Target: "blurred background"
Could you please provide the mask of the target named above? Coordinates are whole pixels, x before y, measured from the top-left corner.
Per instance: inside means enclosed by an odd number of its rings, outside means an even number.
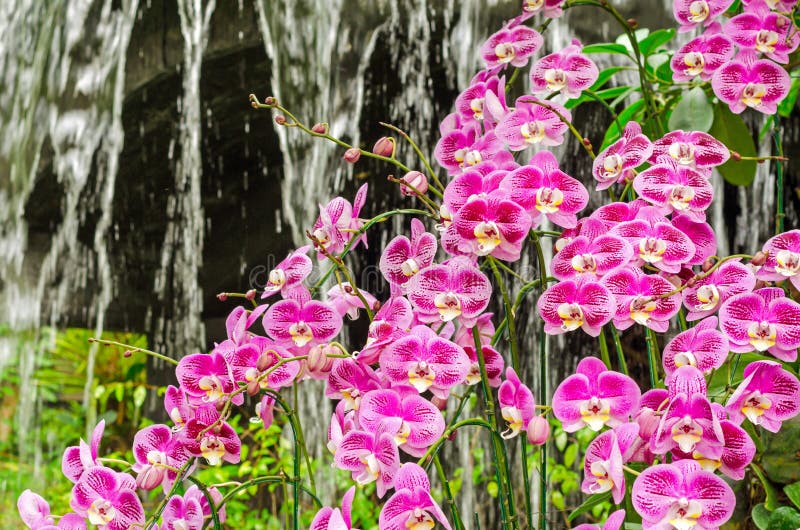
[[[0,377],[0,526],[17,527],[15,497],[27,486],[53,498],[54,512],[68,499],[69,484],[60,474],[61,452],[105,417],[109,426],[102,451],[125,455],[134,432],[149,421],[164,420],[159,387],[173,382],[172,370],[139,356],[123,358],[122,351],[88,344],[87,338],[97,336],[153,349],[174,358],[208,349],[225,337],[224,319],[236,302],[218,302],[216,293],[262,287],[269,269],[304,240],[304,233],[318,215],[318,206],[339,193],[350,199],[362,181],[371,184],[365,216],[408,202],[385,178],[395,169],[364,160],[353,167],[342,162],[340,148],[273,125],[271,114],[249,108],[248,93],[276,97],[306,123],[330,122],[332,134],[368,149],[386,131],[377,122],[388,121],[407,131],[431,155],[438,136],[438,123],[451,109],[455,97],[480,67],[476,50],[486,37],[520,10],[517,0],[149,0],[3,0],[0,7]],[[714,226],[720,237],[720,253],[757,249],[774,229],[774,169],[763,163],[752,186],[736,189],[715,176]],[[295,399],[310,420],[305,438],[317,442],[318,478],[331,486],[321,494],[323,502],[338,502],[334,492],[347,484],[347,474],[330,471],[324,445],[329,406],[319,387],[306,385]],[[559,50],[576,35],[586,43],[614,40],[619,32],[600,14],[582,9],[552,23],[546,33],[545,52]],[[618,0],[618,8],[647,28],[673,27],[670,0]],[[547,380],[537,380],[533,353],[529,377],[545,390],[592,347],[558,339]],[[250,441],[275,443],[246,474],[281,468],[280,421],[272,431],[249,430]],[[480,446],[464,442],[449,458],[466,484],[483,473]],[[355,268],[375,264],[386,241],[408,224],[398,219],[372,232]],[[264,528],[278,528],[282,491],[270,490],[232,516],[244,518],[245,508],[264,514]],[[576,126],[599,145],[609,119],[589,104],[576,113]],[[588,182],[590,163],[572,140],[558,152],[565,171]],[[797,198],[795,169],[789,163],[786,184],[788,228],[796,227]],[[471,513],[484,499],[490,485],[462,488],[458,498]],[[784,123],[786,152],[796,151],[799,130],[795,120]],[[412,152],[401,145],[399,157],[416,168]],[[532,352],[535,326],[521,326]],[[626,338],[635,350],[640,338]],[[756,132],[761,118],[750,117]],[[771,150],[768,136],[761,149]],[[379,299],[389,292],[378,286]],[[596,205],[605,198],[593,193]]]

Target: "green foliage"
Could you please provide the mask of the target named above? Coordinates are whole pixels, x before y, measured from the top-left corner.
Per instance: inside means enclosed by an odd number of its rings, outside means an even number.
[[[683,94],[675,108],[674,108],[668,121],[669,129],[673,131],[676,130],[708,132],[710,130],[714,120],[714,112],[713,107],[709,101],[704,90],[700,87],[696,87]]]
[[[714,106],[714,121],[709,133],[716,138],[724,143],[727,147],[743,156],[753,157],[757,155],[756,147],[749,129],[740,116],[732,113],[726,104],[719,103]],[[756,162],[748,160],[736,160],[732,158],[717,168],[728,183],[741,186],[751,184],[754,179],[756,170]]]

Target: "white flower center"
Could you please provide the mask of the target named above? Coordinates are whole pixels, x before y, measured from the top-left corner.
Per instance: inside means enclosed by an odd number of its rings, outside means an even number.
[[[693,165],[695,162],[695,148],[692,144],[684,142],[676,142],[671,144],[668,150],[671,157],[680,164],[685,165]]]
[[[434,382],[436,374],[426,361],[422,360],[416,363],[415,367],[408,371],[409,382],[417,391],[421,393],[428,389]]]
[[[617,178],[622,173],[624,166],[624,159],[617,153],[607,155],[603,160],[603,178],[608,179]]]
[[[747,84],[743,90],[740,100],[744,105],[755,108],[761,105],[763,97],[767,94],[767,89],[765,85],[760,83],[751,83],[753,82]]]
[[[484,102],[484,98],[473,98],[470,102],[470,107],[473,112],[474,119],[478,120],[482,120],[483,118]]]
[[[582,326],[584,322],[584,316],[582,308],[576,303],[563,303],[558,306],[557,311],[559,316],[562,320],[561,328],[565,331],[572,331]]]
[[[767,350],[776,344],[777,330],[775,324],[765,321],[759,322],[752,322],[748,327],[747,333],[750,338],[749,343],[753,346],[755,350],[761,352]]]
[[[742,405],[741,411],[754,425],[759,425],[765,412],[771,408],[772,404],[771,400],[765,396],[762,395],[760,391],[756,390],[747,396]]]
[[[779,34],[775,31],[764,29],[760,29],[756,35],[755,46],[758,51],[762,53],[770,53],[775,51],[775,46],[778,42],[780,38]]]
[[[536,203],[535,208],[539,211],[546,214],[559,211],[560,207],[564,200],[564,196],[562,191],[556,188],[550,188],[544,187],[538,189],[536,193]]]
[[[705,62],[703,54],[699,52],[689,52],[684,57],[684,63],[686,67],[685,72],[687,75],[696,76],[703,72],[705,66]]]
[[[550,68],[546,70],[544,76],[547,88],[553,92],[561,91],[567,84],[567,76],[563,69]]]
[[[513,44],[509,42],[504,42],[496,45],[495,49],[495,53],[500,63],[508,63],[512,61],[515,57],[515,49]]]
[[[540,142],[546,137],[544,126],[540,121],[531,121],[523,124],[520,128],[520,132],[527,144],[535,144]]]
[[[784,276],[789,277],[796,275],[800,270],[800,254],[787,250],[779,250],[776,255],[776,262],[775,271]]]
[[[597,273],[597,264],[593,254],[579,254],[572,257],[571,264],[574,270],[579,273]]]
[[[610,418],[610,404],[604,399],[593,396],[588,400],[581,403],[580,408],[580,412],[582,419],[590,429],[596,432],[600,430]]]
[[[700,303],[695,305],[695,309],[705,311],[714,309],[720,301],[720,294],[718,288],[713,284],[706,284],[699,287],[696,293],[697,298]]]
[[[289,333],[293,341],[297,347],[302,347],[304,346],[313,339],[313,334],[311,328],[303,321],[299,321],[299,322],[291,324],[289,328]]]
[[[640,324],[646,325],[651,317],[651,313],[658,307],[656,303],[650,296],[644,296],[638,295],[632,299],[629,306],[631,319]]]
[[[690,453],[702,438],[703,430],[695,420],[691,416],[686,415],[672,427],[671,432],[672,438],[679,446],[681,450],[686,453]]]
[[[89,522],[94,525],[101,526],[107,525],[109,523],[116,517],[116,511],[112,504],[107,500],[100,498],[93,502],[87,511]]]
[[[676,211],[684,211],[688,209],[690,205],[689,203],[693,200],[695,193],[693,189],[687,186],[681,185],[675,185],[670,193],[669,199],[669,203]]]
[[[639,254],[641,259],[647,263],[657,263],[663,259],[663,254],[667,251],[667,246],[666,242],[660,239],[652,237],[642,238],[639,243]]]
[[[473,231],[478,243],[478,255],[483,256],[490,254],[501,242],[500,232],[498,227],[495,222],[491,221],[487,222],[481,222],[476,225]]]
[[[447,322],[452,320],[461,315],[462,311],[460,301],[456,294],[451,291],[451,292],[437,294],[434,299],[434,303],[438,310],[442,321]]]
[[[708,18],[710,11],[708,4],[705,0],[696,0],[691,3],[689,7],[689,21],[696,23],[702,22]]]

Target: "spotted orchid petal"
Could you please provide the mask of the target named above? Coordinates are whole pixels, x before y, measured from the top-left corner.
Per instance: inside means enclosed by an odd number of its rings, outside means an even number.
[[[684,82],[690,81],[699,75],[705,81],[710,80],[716,70],[733,58],[735,51],[734,43],[727,35],[720,33],[714,34],[705,34],[693,39],[679,49],[673,56],[670,63],[673,73],[673,80]]]
[[[619,237],[610,235],[603,235],[591,239],[585,236],[578,236],[565,245],[553,258],[551,264],[551,269],[553,276],[560,280],[569,280],[583,277],[592,278],[599,278],[623,268],[632,258],[634,253],[633,249],[627,241]]]
[[[593,163],[592,174],[598,182],[596,190],[605,190],[615,183],[633,179],[635,175],[635,168],[644,163],[652,155],[653,143],[641,132],[641,127],[635,120],[627,123],[621,138],[599,153]]]
[[[560,93],[569,98],[579,97],[581,92],[589,87],[597,80],[599,73],[597,66],[587,56],[582,53],[582,46],[579,41],[573,40],[573,43],[567,46],[559,52],[548,55],[538,60],[533,66],[530,73],[532,92],[537,95],[546,96],[551,94]]]
[[[777,110],[777,105],[788,93],[791,79],[785,69],[768,60],[758,60],[750,63],[734,60],[720,67],[715,73],[712,79],[712,88],[719,99],[729,105],[731,111],[738,114],[749,107],[766,114],[774,114]]]
[[[264,288],[262,299],[271,296],[277,292],[281,292],[283,297],[293,289],[300,285],[311,272],[313,267],[311,260],[307,255],[310,246],[306,245],[292,252],[269,272],[267,284]]]
[[[518,67],[525,66],[530,58],[543,44],[543,38],[538,32],[525,26],[518,26],[514,27],[505,27],[491,36],[481,47],[480,54],[488,68],[492,69],[502,67],[508,64]]]
[[[498,389],[498,401],[501,407],[501,414],[508,424],[508,427],[501,435],[505,440],[518,435],[522,430],[526,430],[528,425],[535,415],[535,401],[531,390],[521,382],[513,368],[507,366],[506,373],[506,378]]]
[[[766,262],[757,273],[757,278],[769,281],[780,281],[788,279],[796,288],[800,289],[800,230],[792,230],[777,235],[769,239],[765,244],[762,250],[767,256]]]
[[[657,207],[662,214],[677,212],[684,214],[690,219],[696,221],[706,221],[705,211],[710,205],[714,195],[712,186],[706,177],[693,169],[679,164],[671,159],[664,158],[658,163],[651,166],[635,177],[633,187],[640,197]]]
[[[716,329],[717,323],[717,318],[712,316],[700,321],[693,327],[675,336],[664,348],[662,358],[664,370],[668,378],[678,368],[685,365],[694,366],[706,375],[713,370],[720,367],[726,359],[728,351],[728,339],[724,334]]]
[[[402,285],[406,284],[410,278],[421,270],[429,266],[433,263],[437,248],[436,236],[425,231],[422,223],[415,218],[412,222],[412,236],[411,240],[404,236],[398,236],[391,240],[384,250],[380,260],[379,266],[383,275],[391,284]]]
[[[616,298],[616,313],[614,317],[614,326],[621,330],[627,329],[635,323],[641,324],[659,332],[665,332],[669,326],[669,319],[677,313],[680,307],[680,294],[675,292],[674,286],[665,278],[655,275],[646,275],[638,269],[632,269],[628,268],[615,272],[604,277],[601,281]]]
[[[783,369],[779,363],[771,361],[755,361],[746,366],[743,373],[744,379],[730,397],[726,405],[726,409],[732,422],[740,425],[746,418],[755,425],[759,425],[772,432],[779,432],[782,422],[794,417],[800,413],[800,383],[794,375]]]
[[[264,315],[263,322],[264,329],[271,338],[283,346],[299,352],[307,352],[312,346],[326,342],[335,336],[342,327],[342,319],[340,315],[326,304],[313,300],[302,302],[290,299],[281,301],[271,306]]]
[[[380,513],[379,520],[379,526],[381,530],[423,530],[432,529],[438,521],[445,530],[452,530],[450,525],[441,509],[430,494],[430,483],[424,470],[415,463],[406,463],[401,466],[397,472],[395,479],[395,494],[387,500]]]
[[[80,516],[87,519],[90,524],[101,526],[109,530],[126,530],[132,525],[143,525],[145,520],[143,507],[135,492],[136,484],[132,476],[122,473],[118,473],[108,468],[101,466],[96,466],[86,471],[73,487],[69,506]]]
[[[566,280],[551,286],[542,294],[537,303],[538,310],[545,322],[544,331],[550,334],[560,334],[580,328],[591,336],[595,337],[599,335],[602,327],[612,319],[616,311],[616,302],[613,294],[604,285],[588,279],[576,281]]]
[[[459,235],[471,244],[474,254],[478,256],[490,255],[508,261],[515,261],[519,259],[522,244],[531,226],[531,218],[521,206],[514,202],[496,194],[491,194],[485,198],[478,198],[468,201],[456,214],[453,222]]]
[[[358,415],[361,426],[369,432],[377,432],[382,422],[393,419],[399,420],[399,427],[394,434],[395,441],[401,449],[413,456],[420,457],[430,445],[436,441],[442,434],[445,428],[444,418],[438,408],[428,400],[421,397],[414,390],[410,392],[399,392],[393,389],[369,391],[364,395]]]
[[[571,113],[566,108],[552,101],[542,102],[530,96],[524,96],[516,100],[514,109],[501,119],[494,131],[498,139],[505,143],[511,151],[520,151],[533,145],[540,144],[544,146],[556,146],[562,144],[564,140],[564,135],[568,129],[567,125],[560,119],[559,114],[567,121],[571,120]]]
[[[679,32],[687,32],[698,26],[708,26],[712,24],[718,16],[725,12],[734,0],[674,0],[673,5],[673,13],[676,19],[680,24]]]

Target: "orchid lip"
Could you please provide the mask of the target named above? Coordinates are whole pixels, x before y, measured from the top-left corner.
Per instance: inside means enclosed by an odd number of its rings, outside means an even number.
[[[478,120],[482,120],[484,116],[483,117],[484,102],[484,98],[473,98],[470,102],[470,108],[473,112],[474,119]]]
[[[545,0],[526,0],[525,4],[523,8],[524,11],[531,12],[539,10],[544,4]]]
[[[616,154],[610,154],[604,157],[603,162],[603,167],[604,171],[603,175],[605,179],[617,178],[622,172],[624,167],[624,163],[623,159],[620,155],[615,153]]]
[[[313,339],[313,334],[310,327],[304,321],[299,321],[299,322],[291,324],[289,328],[289,333],[293,341],[297,347],[302,347],[304,346]]]
[[[476,225],[473,231],[478,243],[478,255],[484,256],[491,253],[502,242],[499,229],[496,223],[492,221],[487,222],[481,222]]]
[[[777,252],[776,257],[776,262],[775,271],[780,274],[786,277],[791,277],[800,273],[800,254],[784,249]]]
[[[502,417],[508,422],[508,429],[501,434],[501,438],[508,439],[517,436],[524,426],[523,423],[522,413],[518,408],[509,406],[507,407],[502,407],[501,412]]]
[[[702,22],[707,19],[710,14],[710,10],[708,4],[705,0],[696,0],[691,3],[689,7],[689,15],[688,20],[692,22],[697,23]]]
[[[558,306],[557,311],[559,316],[562,320],[561,328],[565,331],[572,331],[582,326],[584,322],[584,316],[583,311],[579,305],[575,303],[563,303]]]
[[[685,365],[693,366],[697,366],[697,359],[691,351],[685,351],[679,353],[675,355],[674,360],[676,367],[687,366]]]
[[[763,414],[772,407],[772,403],[770,399],[762,395],[760,391],[753,391],[744,401],[741,410],[744,415],[755,425],[760,425]]]
[[[701,52],[689,52],[684,57],[684,63],[686,67],[685,72],[688,75],[695,76],[701,74],[705,68],[705,58]]]
[[[479,150],[470,150],[465,153],[464,159],[464,164],[469,166],[473,166],[478,164],[482,162],[482,156]]]
[[[695,148],[692,144],[684,142],[674,142],[668,147],[668,152],[672,158],[680,164],[685,165],[693,165],[695,162]]]
[[[718,459],[706,458],[703,454],[696,450],[692,454],[692,458],[701,465],[702,468],[707,471],[712,472],[716,471],[721,466],[722,462]]]
[[[749,82],[744,88],[740,99],[743,104],[750,107],[757,107],[761,105],[763,97],[767,95],[767,89],[765,85],[760,83],[755,83]]]
[[[779,34],[775,31],[764,29],[760,29],[756,35],[755,46],[758,51],[762,53],[771,53],[775,51],[775,46],[778,42],[780,38]]]
[[[219,465],[225,453],[225,448],[218,438],[212,434],[206,434],[201,443],[200,449],[202,455],[207,461],[209,465],[214,466]]]
[[[545,71],[544,76],[547,88],[553,92],[561,91],[567,84],[567,76],[563,69],[551,68]]]
[[[456,294],[451,291],[451,292],[437,294],[434,299],[434,303],[438,310],[442,321],[447,322],[452,320],[461,315],[461,303]]]
[[[653,237],[649,237],[647,238],[642,238],[639,243],[639,254],[641,259],[646,262],[651,264],[656,263],[662,260],[667,248],[666,242],[661,239]]]
[[[596,480],[594,484],[592,484],[591,489],[592,493],[602,493],[610,490],[614,487],[614,482],[609,475],[609,465],[608,461],[596,461],[591,463],[590,467],[590,471]]]
[[[593,254],[579,254],[571,257],[571,264],[574,270],[579,273],[597,273],[597,264]]]
[[[696,445],[702,438],[703,430],[691,416],[685,416],[672,427],[671,432],[672,438],[679,446],[681,450],[686,453],[692,452]]]
[[[560,206],[564,200],[563,192],[557,188],[542,187],[537,190],[536,195],[536,203],[535,208],[542,213],[554,213],[560,210]]]
[[[645,325],[647,324],[651,317],[651,313],[657,308],[657,304],[651,297],[645,296],[637,296],[632,299],[629,306],[630,310],[630,315],[631,319],[640,324]]]
[[[669,203],[675,210],[682,211],[689,209],[690,203],[693,200],[695,193],[693,189],[687,186],[677,185],[672,188],[669,198]]]
[[[416,366],[408,371],[409,383],[420,393],[424,392],[434,383],[436,375],[434,371],[425,360],[417,362]]]
[[[765,351],[776,344],[777,330],[776,325],[766,321],[759,322],[752,322],[748,327],[747,333],[750,338],[749,343],[758,351]]]
[[[281,269],[273,269],[269,274],[268,282],[270,287],[279,287],[284,285],[286,281],[286,277],[285,272]]]
[[[699,287],[696,293],[697,298],[700,303],[695,305],[695,309],[703,311],[713,310],[718,304],[720,300],[720,294],[718,288],[713,284],[707,284]]]
[[[91,505],[87,511],[89,522],[94,525],[100,526],[104,526],[111,522],[116,516],[116,511],[113,505],[107,500],[98,497]]]
[[[434,528],[435,522],[428,512],[423,509],[416,507],[411,513],[405,523],[406,530],[430,530]]]
[[[414,258],[409,258],[401,264],[401,271],[405,277],[410,277],[414,275],[419,272],[420,268],[418,264]]]
[[[509,42],[504,42],[496,45],[495,49],[495,53],[500,63],[509,63],[514,59],[516,54],[515,49],[513,44]]]
[[[526,143],[531,144],[535,144],[541,142],[546,136],[544,125],[538,121],[532,121],[526,122],[520,127],[520,133],[523,137]]]
[[[225,394],[220,379],[215,375],[209,375],[199,378],[198,385],[200,389],[205,391],[204,401],[209,402],[214,402],[220,399]]]
[[[580,404],[580,410],[581,418],[591,430],[598,432],[610,418],[610,404],[604,399],[593,396],[592,398]]]

